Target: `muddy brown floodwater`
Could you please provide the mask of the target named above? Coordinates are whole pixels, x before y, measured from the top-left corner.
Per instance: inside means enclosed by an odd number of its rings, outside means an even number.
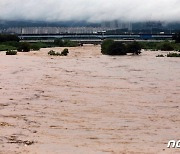
[[[48,56],[47,53],[50,49],[41,49],[41,51],[26,53],[20,53],[16,56],[6,56],[4,51],[0,53],[0,154],[82,154],[86,153],[91,154],[95,154],[148,153],[179,153],[180,149],[168,149],[167,144],[169,140],[180,140],[180,134],[180,58],[157,58],[158,52],[151,52],[145,51],[139,56],[125,56],[117,57],[101,55],[100,50],[100,46],[87,45],[83,47],[69,48],[70,54],[66,57],[56,57]],[[53,48],[57,51],[61,51],[63,48]]]

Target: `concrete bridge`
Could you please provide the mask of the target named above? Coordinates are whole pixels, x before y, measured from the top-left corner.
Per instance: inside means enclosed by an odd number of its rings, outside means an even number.
[[[98,39],[93,39],[95,40],[89,39],[90,40],[81,39],[83,40],[79,39],[71,39],[71,41],[80,43],[85,44],[99,44],[104,40]],[[123,40],[117,39],[119,40],[115,40],[113,41],[126,42],[134,42],[132,41],[142,42],[146,41],[147,42],[161,42],[165,40]],[[28,42],[32,43],[41,42],[47,43],[50,42],[50,43],[55,41],[51,39],[52,40],[22,40],[19,42]]]
[[[32,34],[33,35],[29,34],[31,35],[19,35],[19,38],[22,40],[45,40],[49,41],[57,39],[57,38],[62,39],[67,39],[69,40],[81,42],[86,41],[96,41],[94,42],[100,41],[100,42],[105,39],[111,39],[124,41],[135,40],[172,40],[172,35],[170,34],[135,34],[124,34],[120,35],[114,34],[46,34],[42,35]]]

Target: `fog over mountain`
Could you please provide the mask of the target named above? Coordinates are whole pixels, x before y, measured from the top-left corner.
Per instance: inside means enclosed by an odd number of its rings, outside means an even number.
[[[151,1],[143,0],[0,0],[0,20],[23,20],[46,21],[70,21],[72,20],[92,22],[98,22],[114,20],[131,21],[131,22],[152,21],[175,22],[180,22],[180,0],[149,0]]]

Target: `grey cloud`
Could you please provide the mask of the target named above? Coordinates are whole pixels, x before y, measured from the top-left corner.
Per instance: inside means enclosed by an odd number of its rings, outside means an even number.
[[[118,19],[116,20],[131,21],[151,21],[149,20],[158,21],[180,21],[180,0],[149,0],[151,1],[145,0],[0,0],[0,20],[34,20],[57,21],[82,20],[94,22],[113,20]]]

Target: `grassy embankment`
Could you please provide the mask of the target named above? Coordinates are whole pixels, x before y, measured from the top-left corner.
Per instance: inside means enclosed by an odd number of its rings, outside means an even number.
[[[50,43],[46,43],[40,42],[34,43],[20,42],[20,40],[17,35],[5,34],[0,34],[0,51],[19,50],[17,51],[21,50],[22,46],[24,48],[28,48],[28,51],[33,50],[39,50],[40,48],[55,47],[73,47],[78,46],[78,43],[73,42],[69,40],[64,40],[64,41],[60,39],[55,39],[55,41]]]
[[[142,49],[154,51],[160,50],[165,51],[180,51],[180,43],[175,43],[175,41],[169,42],[171,41],[165,41],[161,42],[140,42],[140,43],[142,47]]]
[[[0,34],[0,51],[17,50],[22,46],[28,46],[29,49],[30,47],[30,50],[39,50],[40,48],[55,47],[75,47],[79,45],[80,44],[67,40],[55,39],[55,41],[50,43],[36,42],[38,43],[26,43],[25,45],[21,42],[18,41],[20,41],[18,37],[16,35]],[[180,51],[180,43],[175,43],[175,41],[171,41],[155,42],[149,42],[145,41],[143,42],[139,42],[140,45],[142,49],[156,51],[156,50],[169,51]]]
[[[40,50],[42,48],[58,47],[72,47],[77,46],[77,44],[73,42],[69,41],[65,41],[69,43],[62,45],[55,44],[54,42],[50,43],[36,42],[38,43],[28,43],[30,47],[31,50]],[[19,46],[21,46],[22,43],[21,42],[9,41],[7,42],[0,42],[0,51],[15,50],[17,50]]]
[[[163,42],[140,42],[140,44],[142,47],[142,49],[154,51],[160,50],[167,51],[180,51],[180,43],[178,43],[165,41]],[[41,42],[33,43],[29,43],[30,45],[31,50],[39,50],[41,48],[55,47],[59,46],[66,47],[77,46],[77,44],[73,42],[67,40],[65,44],[57,44],[53,42],[51,43],[45,43]],[[11,41],[7,41],[9,42],[0,42],[0,51],[14,50],[18,50],[17,49],[21,43],[19,42]]]

